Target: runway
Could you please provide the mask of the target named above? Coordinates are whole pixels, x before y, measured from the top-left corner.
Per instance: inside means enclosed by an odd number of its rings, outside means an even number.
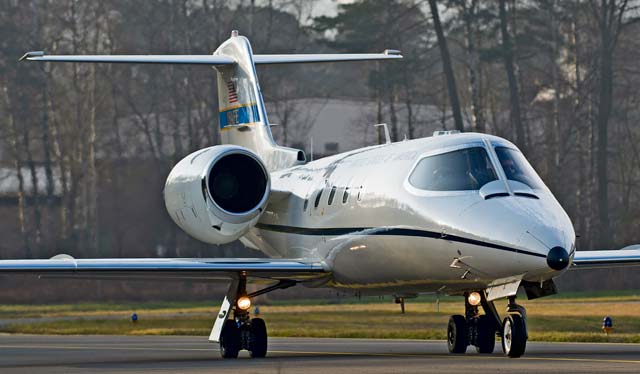
[[[449,355],[444,341],[341,339],[270,338],[268,358],[262,359],[250,359],[245,351],[238,360],[221,360],[216,345],[208,343],[206,337],[156,336],[62,336],[0,335],[0,373],[142,373],[146,372],[191,373],[319,373],[324,374],[462,372],[640,372],[640,345],[631,344],[547,343],[529,343],[526,356],[519,359],[504,358],[498,345],[494,355],[477,355],[471,346],[467,355]]]

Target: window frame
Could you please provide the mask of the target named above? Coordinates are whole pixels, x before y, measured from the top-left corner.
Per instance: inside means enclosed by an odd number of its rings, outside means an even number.
[[[327,203],[328,206],[332,205],[332,204],[334,200],[337,189],[337,185],[333,185],[330,190],[328,198]]]
[[[346,186],[344,189],[342,199],[342,204],[345,205],[349,202],[349,191],[350,187]]]
[[[478,191],[485,185],[491,182],[500,180],[500,175],[494,164],[489,151],[485,146],[472,146],[421,157],[412,169],[407,178],[408,183],[416,189],[433,192],[451,192]],[[416,173],[424,174],[424,170],[417,170],[421,167],[430,167],[423,163],[429,158],[434,160],[429,162],[440,162],[440,164],[431,164],[434,171],[442,168],[454,171],[449,178],[454,178],[449,180],[445,179],[445,184],[453,182],[456,187],[471,187],[475,184],[477,188],[432,189],[440,186],[434,185],[434,181],[427,179],[423,181],[414,179]],[[482,165],[487,163],[491,167],[487,169],[486,177],[491,178],[495,178],[486,182],[481,185],[477,179],[484,179],[479,176],[486,176],[481,174],[473,175],[473,167],[478,166],[481,173]],[[436,161],[435,159],[443,156],[459,158],[455,162],[462,161],[463,165],[454,165],[460,166],[460,170],[456,167],[448,168],[448,162],[451,162],[452,158],[448,161]],[[474,179],[475,183],[470,180],[458,180],[468,174],[469,177]],[[466,165],[468,169],[461,169]],[[467,170],[466,175],[461,172]],[[420,184],[429,186],[421,187]],[[481,156],[484,151],[484,158]],[[430,177],[422,175],[428,179]]]
[[[421,189],[410,183],[409,179],[421,161],[425,158],[471,148],[480,148],[484,149],[497,177],[497,180],[503,180],[500,174],[496,168],[496,165],[491,155],[491,151],[482,140],[476,140],[468,142],[461,143],[432,150],[420,154],[415,160],[407,173],[402,186],[413,195],[422,196],[438,197],[439,196],[454,196],[475,195],[479,195],[479,190],[460,190],[442,191]]]
[[[320,205],[320,201],[322,197],[322,195],[324,188],[320,188],[316,194],[316,196],[314,202],[314,209],[316,210],[318,209]]]
[[[517,148],[513,146],[501,143],[491,143],[492,149],[495,154],[496,160],[505,179],[504,179],[507,183],[510,181],[521,183],[525,185],[533,190],[543,190],[547,188],[543,180],[533,166],[522,152]],[[503,148],[509,151],[520,154],[524,159],[528,166],[534,174],[537,180],[535,181],[540,184],[537,186],[531,186],[527,183],[517,180],[509,178],[503,166],[500,158],[498,152],[498,148]]]

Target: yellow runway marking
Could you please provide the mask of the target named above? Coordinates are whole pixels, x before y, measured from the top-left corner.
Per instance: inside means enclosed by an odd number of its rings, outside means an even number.
[[[135,347],[100,345],[86,346],[48,345],[0,345],[0,349],[58,349],[65,350],[63,349],[74,350],[126,350],[169,351],[212,351],[212,349],[196,348],[173,348],[151,347]]]

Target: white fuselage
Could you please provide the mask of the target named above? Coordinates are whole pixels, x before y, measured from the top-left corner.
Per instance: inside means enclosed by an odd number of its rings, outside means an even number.
[[[573,255],[575,235],[570,220],[547,187],[529,189],[528,193],[516,194],[522,185],[508,182],[493,148],[499,146],[516,149],[514,145],[501,138],[480,134],[456,134],[419,139],[363,148],[271,173],[272,189],[277,192],[256,226],[243,238],[244,242],[263,251],[271,257],[310,258],[324,261],[333,273],[324,285],[364,293],[411,293],[440,291],[448,293],[482,287],[497,279],[522,275],[524,280],[540,282],[560,274],[547,265],[546,258],[550,249],[559,245]],[[448,191],[430,191],[417,188],[408,182],[409,175],[420,160],[426,157],[471,147],[485,148],[500,179],[491,186],[503,190],[503,194],[488,198],[482,190]]]

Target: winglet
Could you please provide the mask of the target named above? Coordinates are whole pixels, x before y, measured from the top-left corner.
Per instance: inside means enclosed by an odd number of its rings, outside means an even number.
[[[383,54],[388,55],[396,55],[401,56],[401,51],[393,49],[385,49],[383,52]]]
[[[41,57],[45,55],[44,51],[28,51],[30,52],[26,52],[19,60],[19,61],[23,61],[23,60],[35,57]]]

